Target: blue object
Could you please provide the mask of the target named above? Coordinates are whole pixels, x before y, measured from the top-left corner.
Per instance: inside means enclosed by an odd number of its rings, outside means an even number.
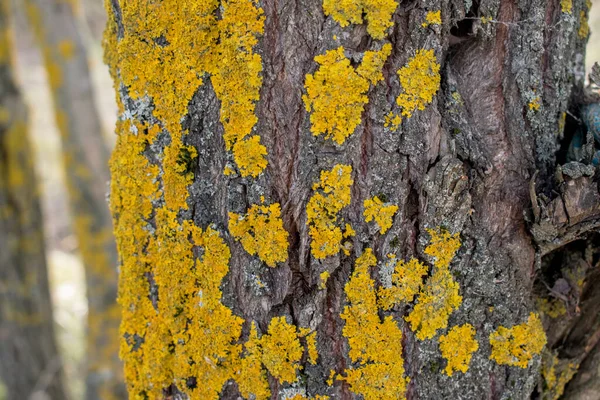
[[[588,131],[592,132],[595,139],[598,144],[600,144],[600,103],[594,103],[583,106],[582,111],[582,119],[588,130]]]
[[[583,158],[583,153],[582,149],[585,139],[585,137],[581,129],[578,129],[575,133],[570,143],[567,154],[567,162],[581,162]]]
[[[592,160],[592,164],[595,166],[600,166],[600,150],[596,152]]]

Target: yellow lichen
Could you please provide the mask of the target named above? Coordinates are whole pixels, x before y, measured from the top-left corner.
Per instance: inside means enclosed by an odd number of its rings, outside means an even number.
[[[75,45],[72,41],[68,40],[63,40],[58,44],[58,48],[61,55],[67,60],[69,60],[73,58],[75,54]]]
[[[529,110],[534,111],[539,111],[541,106],[541,99],[538,95],[538,97],[536,97],[528,103]]]
[[[321,289],[325,289],[326,287],[327,282],[329,278],[330,274],[328,271],[325,271],[320,274],[320,279],[319,288]]]
[[[386,205],[380,200],[378,196],[375,196],[371,199],[364,200],[364,216],[366,222],[375,221],[379,228],[383,235],[392,225],[394,214],[398,211],[398,206],[390,204]]]
[[[247,214],[243,216],[235,213],[229,213],[229,229],[231,233],[236,239],[240,241],[244,249],[251,255],[256,255],[270,267],[274,267],[277,262],[285,262],[287,259],[288,239],[288,235],[283,226],[283,222],[281,218],[281,211],[279,202],[269,205],[252,205],[248,210]]]
[[[566,309],[565,304],[562,300],[557,299],[537,298],[536,305],[539,312],[549,317],[554,319],[566,314]]]
[[[437,11],[431,11],[427,13],[426,17],[425,22],[422,23],[422,27],[426,27],[430,25],[441,25],[442,21],[441,20],[441,11],[439,10]]]
[[[363,24],[363,15],[365,15],[367,20],[367,31],[373,38],[378,40],[384,38],[387,29],[394,25],[392,18],[398,4],[395,0],[344,0],[340,1],[330,0],[323,0],[323,8],[326,15],[330,16],[343,27],[353,24]]]
[[[545,349],[542,355],[542,376],[544,380],[544,384],[541,396],[543,400],[558,400],[564,392],[565,387],[577,372],[580,363],[567,359],[560,359],[555,352]]]
[[[256,325],[252,323],[249,337],[247,341],[244,345],[244,357],[237,362],[237,367],[233,375],[241,394],[245,398],[250,398],[254,396],[256,400],[265,400],[269,398],[271,394],[265,370],[262,366],[262,354],[261,339],[259,339],[257,334]]]
[[[308,356],[308,360],[310,364],[316,365],[318,358],[317,341],[316,342],[317,336],[317,332],[312,332],[306,336],[307,346]]]
[[[404,361],[402,357],[402,333],[392,316],[387,316],[381,321],[378,311],[374,282],[370,275],[369,269],[376,265],[377,261],[370,248],[367,248],[356,261],[354,271],[344,289],[348,302],[341,316],[345,323],[342,333],[348,339],[349,347],[349,357],[356,366],[345,370],[345,377],[339,377],[348,383],[352,392],[363,396],[365,400],[388,399],[404,399],[408,379],[404,377]]]
[[[299,363],[302,356],[303,351],[299,341],[297,332],[295,326],[289,324],[284,317],[277,317],[271,320],[268,330],[268,334],[261,337],[261,344],[263,351],[262,361],[269,373],[282,382],[292,383],[297,380],[297,371],[300,367]]]
[[[392,50],[392,44],[387,43],[378,51],[365,51],[361,64],[357,67],[356,72],[362,77],[368,80],[373,86],[384,79],[382,72],[383,66],[390,55]]]
[[[546,344],[546,336],[542,324],[538,315],[530,312],[527,322],[508,328],[501,326],[495,331],[491,333],[489,338],[492,351],[490,358],[494,360],[499,364],[526,368],[534,355],[539,354]]]
[[[426,105],[431,103],[440,86],[441,78],[439,72],[440,66],[437,62],[434,51],[421,49],[417,51],[414,57],[410,59],[406,66],[400,69],[398,73],[403,92],[398,97],[396,101],[398,106],[402,107],[402,115],[408,118],[410,118],[415,110],[424,110]]]
[[[310,199],[306,207],[307,217],[307,223],[311,240],[311,251],[313,256],[318,259],[337,254],[341,248],[341,244],[344,234],[339,226],[338,213],[345,207],[350,204],[351,186],[353,182],[351,175],[352,166],[338,164],[329,171],[321,171],[320,182],[313,185],[314,194]]]
[[[462,298],[459,293],[459,285],[454,279],[449,269],[450,263],[460,246],[460,241],[457,234],[453,235],[441,229],[427,229],[431,237],[430,245],[425,249],[425,253],[435,259],[434,265],[435,271],[428,280],[418,296],[417,303],[409,316],[405,318],[410,324],[412,330],[417,332],[416,337],[421,340],[433,338],[437,331],[447,327],[450,314],[459,307],[462,302]]]
[[[388,288],[381,287],[378,292],[379,298],[379,304],[382,309],[386,310],[401,302],[412,302],[414,298],[419,292],[423,283],[423,278],[427,273],[428,267],[415,258],[407,262],[401,260],[396,263],[392,277],[392,286]]]
[[[579,17],[580,26],[578,32],[578,36],[582,39],[586,39],[589,35],[589,19],[588,12],[587,12],[583,10],[581,11],[580,12],[580,19]],[[587,6],[588,10],[589,10],[591,6],[591,1],[589,0],[587,2],[588,8]]]
[[[571,14],[572,12],[573,3],[572,0],[561,0],[561,9],[562,13]]]
[[[344,56],[344,48],[340,47],[334,50],[327,51],[324,55],[315,56],[315,61],[321,66],[315,73],[306,75],[305,87],[308,94],[302,96],[307,111],[312,112],[310,117],[311,131],[315,136],[325,135],[326,140],[330,138],[340,145],[350,136],[361,122],[361,117],[364,107],[368,100],[365,94],[369,88],[368,80],[360,76],[350,64],[350,60]]]
[[[448,376],[452,375],[454,371],[459,371],[464,373],[468,370],[473,352],[477,351],[479,347],[478,343],[475,339],[475,330],[471,324],[465,324],[461,326],[454,326],[447,334],[440,337],[440,350],[443,356],[447,361],[445,372]]]
[[[394,113],[390,111],[385,117],[385,122],[384,126],[394,132],[398,130],[401,124],[402,120],[402,119],[399,115]]]

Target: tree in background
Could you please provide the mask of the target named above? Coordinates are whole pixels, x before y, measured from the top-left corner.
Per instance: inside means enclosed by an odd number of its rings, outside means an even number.
[[[108,147],[103,138],[101,124],[94,102],[87,57],[74,15],[74,2],[58,0],[29,0],[24,3],[29,20],[42,53],[54,101],[55,118],[61,135],[66,180],[74,223],[74,228],[85,268],[88,304],[87,343],[86,399],[122,399],[126,397],[122,375],[122,367],[118,357],[118,327],[121,312],[116,304],[117,268],[117,257],[112,228],[112,221],[106,201],[107,183],[109,178],[108,167]]]
[[[589,3],[583,0],[379,1],[264,0],[182,1],[170,0],[106,1],[109,18],[104,47],[120,102],[117,145],[112,157],[111,203],[120,258],[121,352],[131,398],[255,399],[399,399],[557,398],[570,380],[596,373],[599,345],[598,300],[600,281],[592,279],[599,263],[600,196],[591,163],[594,141],[586,131],[577,163],[565,155],[581,119]]]
[[[5,1],[0,6],[0,380],[5,387],[7,399],[26,399],[35,398],[68,399],[63,383],[63,371],[61,358],[57,350],[53,325],[52,308],[48,284],[42,223],[37,184],[32,161],[32,150],[28,139],[26,110],[13,80],[11,60],[11,48]]]

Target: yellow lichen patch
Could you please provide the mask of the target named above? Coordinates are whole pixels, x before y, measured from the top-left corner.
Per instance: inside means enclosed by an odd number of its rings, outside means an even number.
[[[264,19],[261,9],[251,0],[228,0],[221,2],[214,0],[182,3],[176,0],[135,0],[122,4],[123,38],[114,43],[114,39],[104,39],[109,44],[106,55],[114,75],[117,69],[131,96],[136,99],[149,95],[154,103],[154,114],[164,125],[172,137],[181,134],[180,120],[186,114],[188,105],[198,87],[203,83],[202,75],[210,74],[214,89],[221,103],[221,121],[224,125],[226,148],[231,149],[236,142],[248,136],[256,123],[254,102],[258,100],[262,79],[259,75],[262,69],[261,57],[253,52],[259,34],[263,32]],[[264,148],[253,152],[250,157],[234,152],[235,159],[254,164],[239,164],[241,174],[255,176],[264,169],[266,152]],[[218,21],[214,13],[220,4],[222,18]],[[109,22],[109,30],[115,35],[114,22]],[[238,147],[241,152],[248,148]]]
[[[375,221],[383,235],[392,225],[394,214],[398,211],[398,206],[390,204],[386,205],[380,200],[378,196],[375,196],[371,199],[364,200],[364,216],[366,222]]]
[[[388,399],[404,399],[408,379],[404,377],[404,361],[402,357],[402,333],[392,316],[386,316],[382,322],[379,316],[374,282],[370,275],[369,269],[377,264],[377,260],[369,247],[364,252],[356,261],[355,268],[344,290],[348,299],[348,303],[341,315],[345,323],[342,334],[347,338],[350,347],[349,357],[356,366],[345,370],[345,377],[338,378],[346,381],[350,386],[351,391],[358,395],[362,395],[365,400]]]
[[[584,11],[580,11],[580,19],[579,17],[580,26],[578,32],[579,37],[582,39],[588,38],[589,34],[589,29],[588,14]]]
[[[571,14],[572,12],[573,4],[572,0],[561,0],[560,5],[561,3],[561,9],[562,13]]]
[[[314,184],[312,188],[315,192],[309,201],[306,208],[307,216],[307,223],[311,240],[311,251],[313,256],[318,259],[337,254],[340,250],[343,234],[338,221],[338,213],[345,207],[350,204],[351,186],[353,182],[351,176],[352,166],[338,164],[329,171],[321,171],[320,182]]]
[[[402,120],[400,116],[390,111],[385,117],[385,121],[384,126],[394,132],[397,131],[401,124]]]
[[[499,364],[526,368],[533,356],[540,353],[546,344],[546,336],[542,324],[538,315],[530,312],[527,322],[508,328],[501,326],[495,331],[491,333],[489,338],[492,351],[490,358],[494,360]]]
[[[440,67],[436,59],[434,51],[421,49],[417,51],[414,57],[410,59],[406,66],[402,67],[398,72],[399,77],[403,92],[398,97],[396,101],[397,105],[401,107],[403,116],[410,118],[415,110],[424,110],[426,105],[431,103],[440,86],[441,78],[439,73]]]
[[[417,300],[417,303],[409,316],[405,318],[410,324],[412,330],[417,332],[416,337],[421,340],[433,338],[439,329],[443,329],[447,327],[450,314],[459,307],[462,302],[462,298],[459,294],[459,285],[454,280],[450,271],[447,267],[438,267],[432,276],[428,279]]]
[[[538,97],[536,97],[532,100],[531,100],[529,104],[528,103],[529,110],[534,111],[539,111],[541,106],[541,99],[538,95]]]
[[[305,87],[308,94],[302,96],[307,111],[312,112],[310,117],[311,131],[315,136],[325,135],[326,140],[330,138],[340,145],[350,136],[361,122],[361,117],[364,107],[368,100],[365,94],[369,88],[368,80],[360,76],[350,64],[350,60],[344,56],[344,48],[340,47],[335,50],[328,51],[323,55],[315,56],[315,61],[321,66],[315,73],[306,75]]]
[[[393,26],[393,22],[392,17],[397,7],[398,3],[394,0],[345,0],[341,1],[329,0],[323,0],[323,8],[326,15],[331,17],[343,27],[353,24],[363,24],[363,13],[366,17],[367,21],[367,31],[373,38],[378,40],[384,38],[387,29]]]
[[[234,160],[240,170],[240,174],[243,176],[248,176],[257,177],[266,167],[268,163],[266,158],[267,152],[266,147],[260,144],[260,137],[257,135],[253,135],[242,140],[237,141],[233,146]]]
[[[243,216],[235,213],[229,213],[229,229],[231,233],[236,239],[240,241],[244,249],[251,255],[256,255],[270,267],[274,267],[277,262],[284,262],[287,260],[288,238],[288,233],[285,231],[281,217],[281,211],[279,202],[269,205],[252,205],[248,210],[247,214]]]
[[[545,349],[542,355],[542,375],[544,382],[542,393],[542,400],[558,400],[564,392],[565,387],[577,372],[580,363],[567,359],[560,359],[555,352]]]
[[[557,299],[537,298],[536,305],[539,312],[549,317],[554,319],[566,314],[566,309],[565,304],[562,300]]]
[[[299,363],[302,356],[303,351],[298,338],[298,334],[295,326],[288,323],[284,317],[277,317],[272,319],[269,325],[268,333],[261,338],[261,345],[263,350],[262,361],[265,366],[270,373],[281,382],[294,383],[297,379],[297,372],[300,367]]]
[[[422,27],[426,27],[430,25],[441,25],[442,21],[441,20],[441,11],[439,10],[437,11],[431,11],[427,13],[425,20],[426,21],[422,23]]]
[[[234,378],[237,384],[241,394],[245,398],[250,398],[253,396],[258,400],[265,400],[269,398],[271,393],[267,379],[266,372],[262,367],[262,353],[261,342],[258,336],[255,324],[252,322],[250,333],[248,340],[244,345],[244,357],[237,362],[234,374]]]
[[[357,67],[356,72],[362,77],[368,80],[373,86],[384,79],[382,72],[383,66],[390,55],[392,50],[392,44],[387,43],[378,51],[365,51],[361,64]]]
[[[431,235],[430,243],[426,248],[424,252],[435,259],[435,265],[437,268],[444,267],[449,267],[450,264],[456,253],[460,247],[459,233],[452,235],[447,231],[439,228],[437,229],[427,229],[427,232]]]
[[[58,49],[62,57],[66,59],[67,60],[69,60],[73,58],[75,54],[75,45],[72,41],[68,40],[62,40],[58,45]]]
[[[325,271],[320,274],[320,278],[319,287],[321,289],[325,289],[326,287],[327,282],[329,278],[330,274],[328,271]]]
[[[317,332],[312,332],[306,336],[307,347],[308,355],[308,360],[310,364],[316,365],[318,358],[318,352],[316,344],[317,344]]]
[[[444,372],[451,377],[454,371],[459,371],[464,373],[468,370],[473,352],[477,351],[479,347],[478,343],[475,339],[475,330],[471,324],[465,324],[461,326],[454,326],[447,334],[440,337],[440,350],[443,357],[448,361]]]
[[[385,310],[392,308],[396,304],[403,302],[412,302],[414,298],[419,292],[423,283],[423,278],[427,273],[428,267],[415,258],[407,262],[401,260],[396,263],[394,271],[392,275],[392,286],[388,288],[379,288],[378,294],[380,307]]]

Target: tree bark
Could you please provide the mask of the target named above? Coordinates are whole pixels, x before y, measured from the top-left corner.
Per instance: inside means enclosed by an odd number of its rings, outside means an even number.
[[[68,399],[67,394],[63,385],[63,370],[61,358],[58,353],[55,338],[51,303],[46,265],[41,213],[38,199],[37,184],[31,155],[32,151],[28,140],[26,108],[14,83],[10,59],[11,49],[5,3],[1,3],[0,8],[0,116],[0,378],[6,389],[7,398],[22,399],[36,398],[35,395],[55,399]]]
[[[116,303],[117,285],[117,255],[112,229],[112,220],[106,201],[106,193],[109,176],[108,166],[109,150],[103,138],[101,123],[94,101],[90,74],[84,45],[78,30],[73,8],[75,3],[62,1],[29,0],[24,3],[30,24],[42,53],[52,92],[55,116],[61,139],[66,179],[74,222],[74,228],[85,267],[88,304],[86,351],[86,399],[121,399],[126,397],[122,374],[122,365],[118,357],[118,330],[120,311]]]
[[[565,112],[577,115],[582,101],[588,4],[582,0],[522,0],[363,2],[236,0],[180,5],[173,1],[106,1],[109,18],[105,39],[106,58],[114,78],[121,110],[112,162],[111,202],[121,266],[119,297],[123,312],[121,348],[130,395],[145,398],[315,398],[522,399],[545,394],[549,385],[540,379],[541,350],[546,341],[533,300],[549,292],[543,284],[552,275],[550,255],[588,237],[600,220],[597,182],[590,176],[589,157],[569,166],[582,173],[556,174],[577,125]],[[587,253],[591,263],[599,262],[593,246]],[[470,355],[462,363],[451,349]],[[548,331],[555,325],[543,316]],[[471,340],[459,332],[475,332]]]

